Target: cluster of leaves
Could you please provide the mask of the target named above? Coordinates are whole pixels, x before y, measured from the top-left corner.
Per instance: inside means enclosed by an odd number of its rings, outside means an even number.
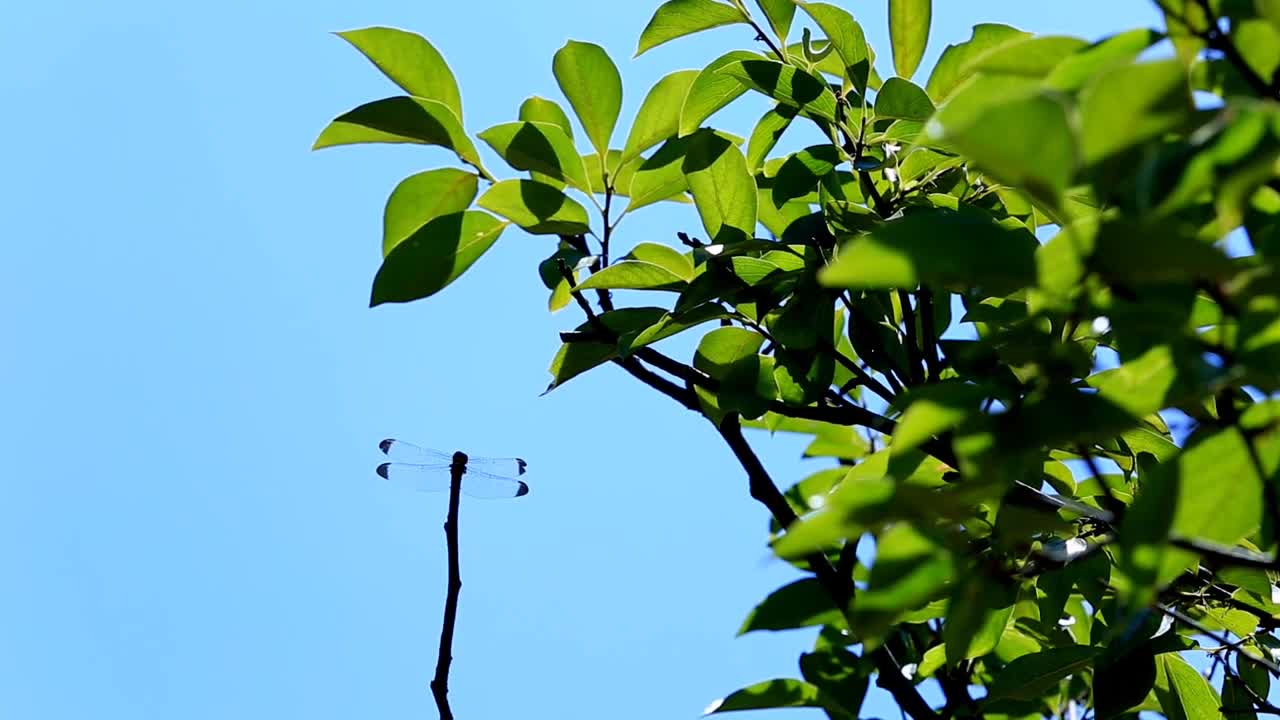
[[[800,658],[801,679],[776,679],[732,693],[709,711],[818,706],[832,719],[857,718],[872,677],[913,718],[1123,717],[1150,710],[1174,718],[1250,717],[1280,711],[1266,700],[1277,667],[1280,408],[1272,398],[1280,384],[1280,190],[1280,4],[1271,0],[1162,0],[1166,28],[1127,31],[1095,42],[986,24],[944,51],[923,85],[913,81],[930,33],[929,0],[889,0],[893,77],[882,78],[858,20],[835,4],[790,0],[669,0],[641,32],[637,54],[680,37],[721,26],[742,26],[758,45],[661,78],[648,92],[620,148],[613,144],[623,91],[619,72],[602,47],[570,41],[553,58],[554,75],[585,137],[556,101],[530,96],[515,119],[477,134],[518,176],[500,180],[487,169],[464,126],[459,89],[439,52],[418,35],[378,27],[341,34],[408,94],[356,107],[325,128],[316,147],[369,142],[419,143],[449,148],[465,167],[430,170],[403,180],[386,203],[382,266],[373,284],[373,305],[430,297],[464,273],[511,224],[551,242],[540,271],[553,312],[575,302],[585,316],[551,362],[552,388],[609,362],[713,423],[743,466],[751,493],[771,512],[773,548],[806,575],[762,601],[742,631],[820,627],[817,646]],[[812,435],[808,454],[834,464],[781,492],[741,432],[746,426]],[[703,228],[673,232],[681,243],[609,247],[621,218],[659,202],[692,203]],[[773,105],[744,138],[704,125],[713,114],[749,92],[765,95]],[[702,334],[688,363],[663,354],[654,344],[688,331]],[[775,155],[781,137],[808,132],[815,144]],[[615,308],[615,290],[660,300]],[[942,701],[925,701],[924,683],[937,683]]]

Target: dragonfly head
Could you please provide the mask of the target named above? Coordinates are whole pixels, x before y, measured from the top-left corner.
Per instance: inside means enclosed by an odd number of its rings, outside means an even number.
[[[454,467],[465,467],[468,461],[468,457],[466,453],[457,450],[452,457],[452,462]]]

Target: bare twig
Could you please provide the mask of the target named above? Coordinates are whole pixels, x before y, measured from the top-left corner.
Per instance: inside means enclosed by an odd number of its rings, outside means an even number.
[[[454,720],[448,697],[448,676],[452,658],[452,646],[456,621],[458,602],[461,588],[458,531],[461,482],[468,456],[461,452],[455,452],[450,470],[451,476],[448,512],[444,528],[447,543],[448,565],[448,578],[447,593],[436,668],[430,687],[438,709],[441,720]]]

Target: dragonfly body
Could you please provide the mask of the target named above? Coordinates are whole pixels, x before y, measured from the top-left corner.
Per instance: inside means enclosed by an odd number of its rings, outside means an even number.
[[[523,459],[470,457],[464,452],[446,453],[421,447],[396,439],[385,439],[379,445],[380,450],[390,458],[407,462],[387,462],[378,466],[377,473],[383,478],[417,491],[430,492],[448,490],[454,472],[461,473],[461,491],[473,497],[482,498],[505,498],[522,496],[528,494],[528,484],[516,478],[525,472],[527,464]]]

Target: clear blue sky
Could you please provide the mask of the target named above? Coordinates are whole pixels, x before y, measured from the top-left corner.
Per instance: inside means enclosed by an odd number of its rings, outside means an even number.
[[[463,503],[464,586],[452,687],[458,717],[690,718],[723,692],[769,677],[790,676],[812,634],[733,636],[751,604],[795,575],[767,558],[764,511],[747,497],[745,478],[708,425],[608,367],[540,398],[558,332],[579,322],[571,309],[551,317],[534,268],[548,242],[512,231],[462,281],[427,303],[367,310],[368,285],[378,265],[381,204],[401,176],[452,161],[435,149],[372,146],[308,152],[316,133],[336,114],[395,89],[331,31],[384,23],[424,33],[443,51],[460,79],[470,131],[512,119],[526,94],[556,95],[550,56],[569,37],[608,47],[625,74],[624,124],[655,78],[751,41],[741,28],[663,47],[631,62],[638,32],[658,2],[561,0],[161,3],[9,2],[1,14],[0,89],[10,110],[0,115],[0,333],[0,574],[0,716],[22,720],[217,718],[431,718],[429,690],[444,591],[443,496],[398,493],[374,476],[378,440],[390,434],[441,447],[527,457],[532,494],[518,500]],[[927,65],[974,22],[1000,20],[1031,30],[1091,37],[1155,21],[1144,1],[1043,3],[983,0],[939,3]],[[671,241],[675,230],[698,227],[689,211],[653,210],[627,221],[621,241]],[[789,484],[820,464],[798,462],[799,443],[760,437],[761,450],[779,482]],[[889,68],[884,3],[857,3],[854,8]],[[749,105],[717,122],[742,134],[759,109]]]

